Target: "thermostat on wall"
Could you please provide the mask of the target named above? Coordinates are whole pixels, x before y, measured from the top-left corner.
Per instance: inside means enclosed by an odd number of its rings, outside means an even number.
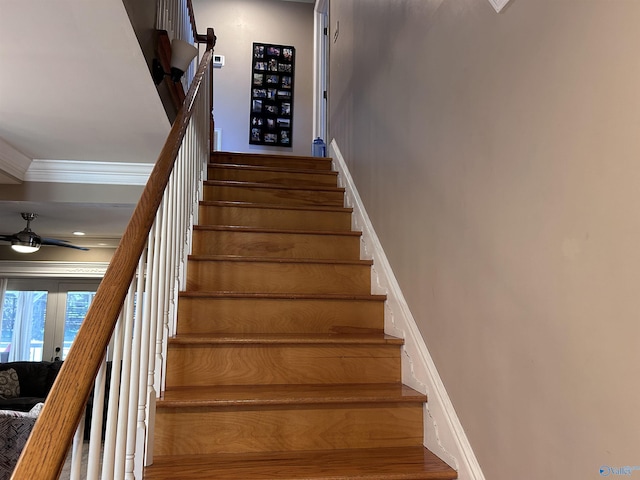
[[[217,68],[221,68],[225,63],[225,57],[222,55],[215,55],[214,53],[213,60],[213,66]]]

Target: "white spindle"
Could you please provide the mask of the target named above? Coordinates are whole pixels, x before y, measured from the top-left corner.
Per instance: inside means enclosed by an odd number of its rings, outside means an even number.
[[[90,436],[86,480],[98,480],[99,476],[100,466],[104,405],[106,378],[107,371],[106,354],[97,375],[95,382],[91,415]]]
[[[114,479],[125,479],[126,448],[127,440],[127,427],[130,385],[132,346],[131,342],[134,320],[134,308],[135,286],[136,281],[134,277],[132,280],[126,301],[125,318],[123,349],[123,357],[121,370],[120,397],[118,412],[115,458],[114,465]]]
[[[116,449],[117,422],[118,418],[120,386],[122,357],[123,357],[123,334],[125,326],[125,312],[123,308],[120,314],[112,339],[113,350],[111,378],[110,383],[108,406],[108,413],[106,425],[102,470],[102,480],[108,480],[115,479],[114,472]]]
[[[135,480],[135,465],[136,443],[137,419],[140,364],[140,348],[142,340],[142,333],[144,309],[144,297],[145,258],[144,254],[140,257],[137,271],[136,288],[137,295],[136,300],[135,316],[131,349],[131,361],[130,390],[128,399],[129,403],[128,408],[126,454],[125,480]],[[141,478],[141,471],[138,477]]]
[[[149,356],[151,313],[151,286],[154,274],[153,269],[153,259],[155,239],[155,231],[156,219],[150,233],[148,240],[145,275],[144,282],[143,308],[141,314],[141,318],[140,338],[137,350],[136,359],[138,363],[137,371],[137,386],[138,396],[136,413],[135,458],[134,467],[135,477],[141,479],[144,465],[146,436],[147,432],[146,417],[147,391],[147,383]]]
[[[82,472],[82,458],[83,442],[84,432],[85,414],[83,414],[73,440],[72,449],[72,457],[70,469],[70,480],[80,480]]]
[[[158,272],[159,282],[163,282],[158,287],[158,304],[156,340],[155,355],[156,356],[154,386],[157,397],[164,389],[165,365],[164,361],[165,355],[164,356],[165,321],[168,317],[168,303],[167,280],[168,252],[167,243],[168,215],[168,201],[166,193],[161,206],[162,222],[160,237],[159,258],[160,267]]]

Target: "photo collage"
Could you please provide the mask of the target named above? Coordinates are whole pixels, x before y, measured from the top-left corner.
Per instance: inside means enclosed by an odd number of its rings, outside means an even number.
[[[292,146],[294,65],[295,61],[295,48],[291,46],[278,45],[261,43],[253,43],[251,95],[250,130],[250,144],[268,145],[290,147]]]

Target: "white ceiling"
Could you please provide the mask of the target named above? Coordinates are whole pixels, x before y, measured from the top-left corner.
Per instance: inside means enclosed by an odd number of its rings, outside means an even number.
[[[24,182],[31,160],[58,160],[87,162],[154,163],[169,130],[168,121],[121,0],[1,0],[0,5],[0,148],[0,188],[11,183],[26,186]],[[91,205],[91,199],[83,197],[57,205],[42,199],[30,201],[27,194],[13,200],[4,195],[0,205],[0,234],[15,233],[24,223],[16,211],[35,211],[42,216],[32,226],[42,236],[62,235],[68,228],[81,228],[96,237],[120,235],[131,213],[131,205],[123,205],[114,197],[112,204]]]

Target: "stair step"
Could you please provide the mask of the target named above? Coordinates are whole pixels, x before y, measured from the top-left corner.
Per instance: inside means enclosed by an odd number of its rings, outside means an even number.
[[[195,226],[193,232],[193,253],[197,255],[225,255],[300,258],[316,258],[350,260],[360,258],[360,232],[344,232],[287,230],[279,229],[262,229],[251,227],[229,226]]]
[[[203,197],[204,201],[234,201],[277,204],[282,205],[343,206],[344,200],[344,189],[336,187],[319,187],[315,186],[295,187],[262,183],[219,181],[204,181]]]
[[[238,164],[262,166],[296,169],[323,170],[328,171],[332,171],[332,160],[329,158],[283,155],[259,154],[236,153],[226,152],[213,152],[210,159],[212,163],[229,164]]]
[[[323,385],[273,385],[186,387],[169,389],[164,392],[162,399],[158,401],[157,409],[164,409],[194,407],[239,407],[252,408],[260,406],[279,406],[344,404],[403,403],[423,403],[427,401],[426,395],[416,391],[400,383],[377,384]]]
[[[381,333],[383,329],[385,296],[379,295],[305,295],[250,293],[238,294],[219,292],[197,292],[187,291],[179,294],[177,334],[258,333]]]
[[[211,454],[237,453],[377,447],[418,446],[422,444],[423,437],[422,418],[422,404],[418,402],[408,403],[396,404],[373,403],[369,404],[276,406],[213,408],[208,407],[161,409],[156,412],[154,453],[161,455]]]
[[[201,225],[230,225],[275,228],[308,230],[351,231],[352,208],[336,207],[290,206],[259,204],[244,202],[233,202],[215,201],[213,202],[200,202],[199,213],[199,221]]]
[[[337,172],[332,171],[310,170],[305,169],[295,170],[289,168],[267,167],[249,165],[217,164],[208,164],[208,179],[220,181],[237,181],[291,185],[323,186],[336,187],[337,183]]]
[[[167,388],[191,386],[231,385],[316,384],[339,384],[394,383],[400,381],[400,351],[402,340],[393,337],[378,335],[254,335],[223,335],[215,336],[193,335],[181,335],[170,339],[167,355]]]
[[[403,345],[403,339],[387,335],[367,334],[273,334],[255,334],[249,335],[227,334],[209,335],[205,336],[197,334],[186,334],[173,337],[168,340],[170,345],[196,346],[209,345],[248,345],[252,346],[259,345],[298,345],[302,344],[319,345],[378,345],[382,344]]]
[[[451,480],[457,478],[457,473],[431,452],[420,446],[408,447],[347,450],[335,450],[296,452],[269,452],[261,454],[178,456],[155,456],[153,465],[145,469],[144,480],[214,480],[351,480]]]
[[[370,293],[370,279],[372,262],[368,260],[352,260],[292,259],[273,258],[220,256],[201,256],[191,255],[189,259],[187,274],[187,290],[200,291],[222,291],[245,292],[329,294],[337,293],[361,295]]]

